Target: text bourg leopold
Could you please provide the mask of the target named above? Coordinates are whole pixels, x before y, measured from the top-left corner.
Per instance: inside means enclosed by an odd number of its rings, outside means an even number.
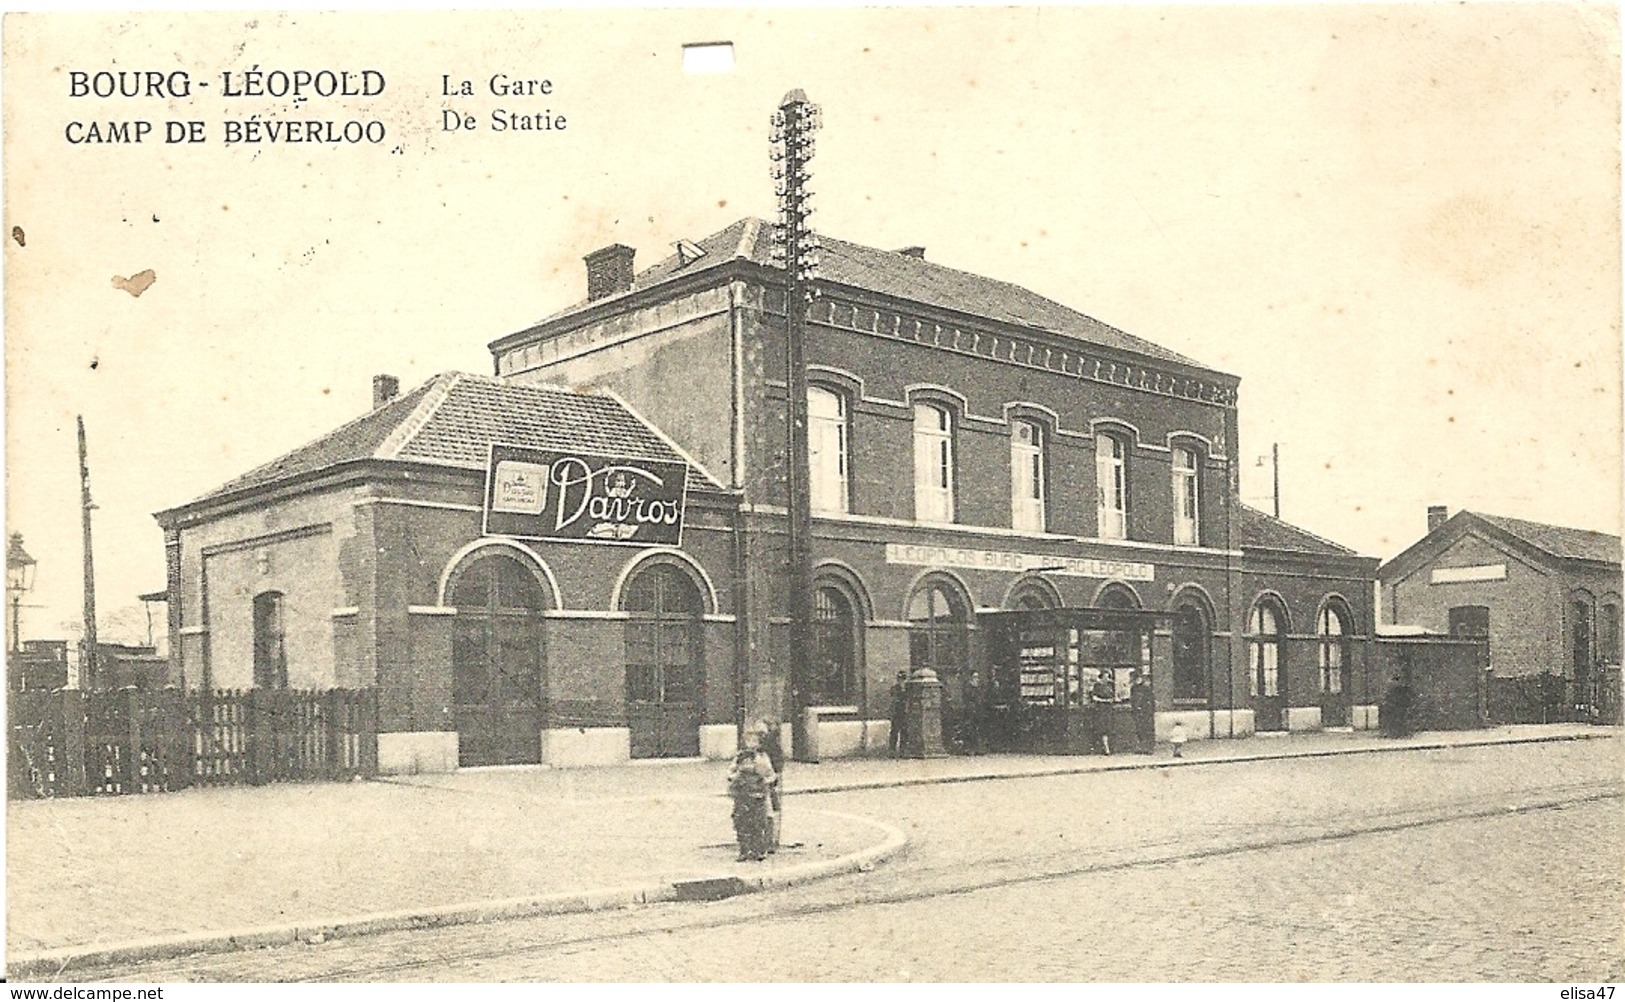
[[[291,99],[297,106],[318,99],[364,99],[382,96],[387,86],[383,73],[376,70],[255,69],[222,72],[218,94],[223,98]],[[225,119],[221,123],[225,145],[269,143],[381,144],[388,133],[384,123],[375,119],[284,119],[253,114],[241,119]],[[71,70],[69,74],[69,98],[186,100],[211,86],[209,80],[195,80],[186,70]],[[208,142],[207,123],[200,119],[165,120],[111,118],[69,121],[63,131],[70,144],[140,144],[150,139],[170,145]],[[490,110],[489,129],[494,132],[552,132],[567,129],[566,116],[548,109],[523,113],[499,107]],[[502,98],[548,97],[555,92],[552,79],[519,78],[496,72],[483,83],[491,96]],[[476,117],[463,108],[442,108],[442,132],[476,130]],[[472,81],[442,74],[441,97],[462,99],[477,97]]]
[[[255,69],[222,72],[217,94],[224,99],[287,99],[299,104],[321,99],[363,99],[381,96],[388,85],[380,70]],[[303,118],[299,119],[262,118],[256,114],[243,118],[222,119],[223,143],[285,143],[380,144],[388,132],[380,120]],[[78,99],[134,99],[187,100],[212,86],[208,80],[194,80],[187,70],[78,70],[68,72],[68,97]],[[207,142],[206,122],[199,120],[106,119],[85,121],[76,119],[67,123],[63,132],[69,144],[141,144],[151,136],[169,145]]]

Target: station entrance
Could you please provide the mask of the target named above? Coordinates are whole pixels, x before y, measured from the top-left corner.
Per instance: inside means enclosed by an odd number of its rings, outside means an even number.
[[[980,726],[988,750],[1033,753],[1084,754],[1104,750],[1103,734],[1113,751],[1132,749],[1135,740],[1130,691],[1136,671],[1152,682],[1152,635],[1157,627],[1167,628],[1173,617],[1168,613],[1098,608],[1052,608],[979,614],[977,623],[984,631],[990,678]]]

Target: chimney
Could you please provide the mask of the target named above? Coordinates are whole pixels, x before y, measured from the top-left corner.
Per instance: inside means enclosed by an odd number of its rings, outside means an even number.
[[[1427,508],[1427,529],[1430,533],[1440,527],[1448,518],[1448,508],[1443,505],[1432,505]]]
[[[588,254],[584,258],[587,268],[588,289],[587,298],[592,301],[630,290],[633,283],[633,261],[636,249],[622,244],[613,244]]]
[[[372,386],[372,406],[375,410],[398,396],[400,383],[398,377],[386,374],[378,374],[373,377]]]
[[[923,260],[925,256],[925,246],[914,245],[899,249],[898,254]]]

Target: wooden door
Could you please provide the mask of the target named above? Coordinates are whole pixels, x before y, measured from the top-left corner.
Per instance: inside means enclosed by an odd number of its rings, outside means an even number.
[[[1286,726],[1285,710],[1287,705],[1286,676],[1283,663],[1282,623],[1283,619],[1278,606],[1269,601],[1260,601],[1254,608],[1249,620],[1248,642],[1250,686],[1255,718],[1255,730],[1262,732],[1285,730]]]
[[[543,695],[543,642],[540,613],[544,602],[540,588],[527,568],[507,556],[495,555],[481,558],[462,572],[452,594],[458,612],[453,625],[453,717],[459,736],[459,764],[465,766],[540,762]]]
[[[703,677],[700,643],[701,599],[697,588],[681,570],[669,564],[655,564],[639,572],[627,585],[623,608],[630,614],[626,637],[626,693],[631,752],[633,758],[698,756]]]

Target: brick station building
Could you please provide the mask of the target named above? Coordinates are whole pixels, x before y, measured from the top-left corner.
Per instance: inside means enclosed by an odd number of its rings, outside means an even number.
[[[1414,624],[1438,633],[1488,637],[1490,663],[1500,678],[1548,673],[1581,682],[1601,671],[1618,671],[1621,658],[1621,545],[1620,536],[1465,510],[1450,514],[1444,506],[1428,508],[1428,533],[1379,569],[1387,620],[1397,624]]]
[[[1380,687],[1369,652],[1376,562],[1238,502],[1237,380],[1017,286],[930,263],[921,248],[887,251],[826,238],[807,338],[814,577],[812,678],[787,678],[785,280],[770,258],[770,224],[747,218],[638,273],[632,248],[614,245],[587,255],[587,300],[491,344],[495,376],[443,375],[398,398],[384,385],[371,413],[197,501],[159,514],[169,549],[173,672],[188,685],[377,686],[381,711],[380,767],[400,771],[499,762],[601,763],[648,756],[729,755],[741,721],[814,709],[817,752],[825,757],[885,747],[892,680],[898,671],[931,668],[943,684],[944,726],[952,749],[1084,750],[1070,723],[1102,678],[1125,703],[1132,672],[1150,673],[1159,735],[1180,721],[1193,738],[1373,724]],[[644,498],[660,471],[686,467],[686,493],[650,505],[683,504],[680,535],[655,538],[653,526],[608,518],[586,537],[561,537],[565,500],[545,486],[577,483],[557,463],[586,471],[600,507]]]

